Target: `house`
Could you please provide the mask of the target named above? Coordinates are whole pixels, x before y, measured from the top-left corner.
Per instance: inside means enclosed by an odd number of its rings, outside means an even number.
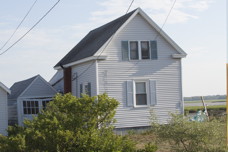
[[[53,67],[58,70],[54,77],[50,81],[53,87],[65,93],[70,92],[74,95],[79,97],[82,92],[94,96],[105,92],[111,97],[115,98],[120,102],[115,117],[117,121],[115,125],[117,131],[135,128],[141,128],[150,126],[150,112],[152,108],[160,123],[166,123],[169,118],[169,113],[174,112],[183,113],[181,59],[187,55],[173,40],[158,27],[153,20],[139,8],[91,31],[65,56]]]
[[[11,91],[1,82],[0,83],[0,134],[5,135],[7,135],[7,131],[6,130],[8,127],[8,117],[7,102],[7,95],[10,94]]]
[[[8,97],[9,121],[9,125],[14,125],[16,124],[23,125],[23,120],[26,119],[32,119],[34,115],[38,114],[42,109],[46,107],[46,105],[52,98],[57,92],[50,84],[39,75],[38,75],[31,78],[18,82],[14,83],[10,89],[11,93]]]

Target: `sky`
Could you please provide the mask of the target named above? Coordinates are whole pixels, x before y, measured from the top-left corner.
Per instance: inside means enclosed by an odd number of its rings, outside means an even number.
[[[75,46],[89,31],[106,23],[125,14],[132,0],[85,0],[81,1],[69,0],[61,0],[53,10],[30,32],[18,43],[1,56],[0,54],[0,81],[10,88],[15,82],[30,78],[38,74],[48,81],[49,81],[56,72],[53,68],[55,64]],[[183,95],[186,97],[192,96],[221,95],[226,93],[226,74],[227,30],[227,21],[226,0],[177,0],[163,29],[188,55],[182,59]],[[4,45],[34,2],[35,0],[9,0],[5,1],[0,1],[0,48]],[[163,24],[175,0],[134,0],[134,1],[129,11],[139,7],[161,27]],[[6,50],[35,24],[58,0],[37,0],[33,8],[13,37],[5,47],[0,50],[0,53]]]

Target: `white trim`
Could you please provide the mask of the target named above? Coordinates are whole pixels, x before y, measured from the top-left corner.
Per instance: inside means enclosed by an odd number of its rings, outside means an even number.
[[[107,59],[107,56],[90,56],[92,57],[88,57],[74,62],[72,62],[68,64],[63,65],[64,69],[65,68],[77,65],[82,63],[91,61],[96,60],[103,60]],[[59,66],[54,68],[56,70],[58,70],[62,68]]]
[[[96,77],[96,95],[99,95],[99,74],[98,71],[99,73],[98,68],[98,63],[96,59],[95,63]]]
[[[0,87],[8,93],[10,94],[11,92],[12,91],[1,82],[0,83]]]
[[[187,56],[183,54],[172,54],[172,58],[177,59],[183,58]]]

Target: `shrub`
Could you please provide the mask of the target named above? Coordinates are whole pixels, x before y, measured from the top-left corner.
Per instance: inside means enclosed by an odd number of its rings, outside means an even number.
[[[208,122],[191,122],[186,118],[185,118],[181,115],[176,115],[172,114],[172,118],[168,123],[168,124],[161,125],[157,123],[154,120],[152,123],[153,132],[158,136],[157,140],[162,141],[167,141],[170,143],[170,147],[172,151],[181,152],[224,152],[226,151],[225,140],[225,124],[217,120],[213,120]]]
[[[99,152],[107,151],[120,152],[120,151],[131,152],[135,151],[134,143],[126,137],[122,137],[114,134],[112,125],[115,121],[114,117],[116,108],[117,108],[119,102],[112,98],[110,98],[105,94],[95,97],[83,96],[83,98],[76,98],[70,94],[62,95],[58,94],[53,101],[48,104],[47,108],[31,121],[28,120],[24,121],[25,127],[13,127],[9,129],[9,137],[0,137],[0,152],[7,152],[15,151],[20,152],[39,152],[43,151],[52,152],[64,152],[68,151],[77,152],[90,152],[94,151]]]

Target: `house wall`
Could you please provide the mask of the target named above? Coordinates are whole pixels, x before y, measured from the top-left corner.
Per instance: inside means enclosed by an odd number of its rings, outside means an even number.
[[[171,58],[171,55],[177,52],[168,42],[159,36],[157,38],[158,56],[158,60],[146,60],[126,61],[122,61],[121,41],[125,40],[154,40],[157,34],[157,33],[140,15],[136,15],[112,40],[106,49],[102,54],[108,56],[107,60],[101,61],[98,62],[99,88],[99,94],[107,92],[109,96],[113,97],[118,100],[120,104],[117,110],[115,117],[117,119],[116,128],[135,127],[139,127],[146,126],[150,125],[150,110],[153,109],[153,112],[157,115],[158,121],[162,123],[166,123],[169,118],[169,112],[182,112],[181,106],[182,102],[181,73],[181,60]],[[136,79],[149,79],[156,80],[156,89],[157,105],[154,106],[137,108],[127,106],[126,80],[132,80]]]
[[[0,87],[0,134],[5,135],[7,135],[6,129],[8,128],[8,117],[7,102],[7,92],[5,90]]]
[[[72,68],[72,94],[75,96],[79,97],[80,95],[80,84],[90,82],[91,84],[91,96],[93,96],[97,95],[97,89],[96,72],[96,65],[97,65],[96,61],[90,61],[92,62],[88,62],[74,66]]]

